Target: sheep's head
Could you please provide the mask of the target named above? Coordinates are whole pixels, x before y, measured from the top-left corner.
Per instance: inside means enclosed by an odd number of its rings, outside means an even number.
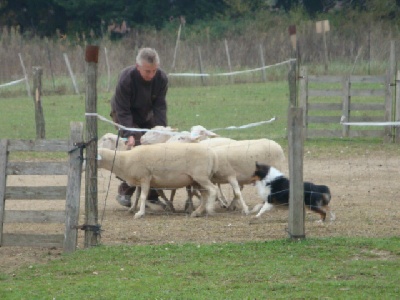
[[[218,137],[219,135],[214,133],[214,132],[208,130],[204,127],[200,125],[196,125],[191,128],[191,136],[192,140],[196,140],[197,139],[199,141],[204,140],[208,138]]]
[[[127,146],[126,145],[127,139],[125,138],[119,138],[118,142],[118,146],[117,141],[118,137],[116,134],[108,133],[107,133],[101,137],[98,141],[98,148],[106,148],[111,150],[115,150],[117,146],[118,150],[128,150]]]
[[[146,145],[160,143],[164,143],[169,139],[170,139],[174,132],[178,130],[169,126],[166,127],[162,126],[156,126],[151,129],[151,130],[146,132],[141,138],[140,141],[142,145]]]

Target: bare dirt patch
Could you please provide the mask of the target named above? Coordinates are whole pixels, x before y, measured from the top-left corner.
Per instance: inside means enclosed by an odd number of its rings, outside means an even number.
[[[316,213],[307,212],[305,225],[306,229],[306,237],[332,237],[336,236],[353,237],[381,237],[400,236],[400,212],[398,202],[400,187],[400,157],[383,155],[318,158],[306,154],[304,164],[304,179],[329,186],[333,195],[331,206],[336,215],[336,220],[332,222],[328,221],[323,224],[316,223],[319,217]],[[254,220],[253,216],[243,215],[240,211],[230,212],[217,206],[216,215],[197,218],[191,218],[182,211],[186,195],[184,190],[179,190],[174,203],[178,213],[154,211],[147,210],[145,217],[137,220],[115,201],[115,197],[119,181],[107,171],[99,171],[99,222],[102,226],[101,244],[109,245],[130,244],[201,243],[212,243],[258,241],[263,241],[288,237],[287,228],[288,210],[275,210],[264,214],[260,220]],[[46,262],[60,257],[62,249],[51,249],[16,247],[0,247],[0,272],[12,273],[17,267]],[[65,203],[52,201],[36,201],[35,203],[24,201],[6,201],[6,209],[62,209]],[[26,232],[63,232],[63,226],[30,225],[26,228],[18,224],[4,230],[18,230]],[[255,188],[247,185],[242,192],[247,203],[252,207],[260,201]],[[7,185],[34,185],[32,178],[26,179],[21,176],[9,176]],[[66,178],[56,176],[50,177],[41,176],[39,185],[55,185]],[[81,194],[81,224],[84,224],[84,197],[85,189],[83,184]],[[229,199],[233,195],[227,185],[224,189]],[[80,232],[79,247],[83,249],[83,232]],[[110,177],[111,182],[108,190]]]

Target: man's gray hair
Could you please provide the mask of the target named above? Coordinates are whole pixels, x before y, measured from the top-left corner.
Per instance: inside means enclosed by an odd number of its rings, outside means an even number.
[[[141,48],[138,53],[136,59],[136,63],[140,66],[144,63],[142,62],[146,62],[153,65],[155,64],[158,65],[160,64],[160,59],[158,54],[156,50],[151,48]]]

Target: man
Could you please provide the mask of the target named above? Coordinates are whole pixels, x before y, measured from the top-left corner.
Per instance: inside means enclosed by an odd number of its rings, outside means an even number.
[[[159,68],[160,64],[159,54],[153,49],[149,48],[142,48],[138,53],[136,59],[136,65],[125,68],[121,73],[116,88],[115,93],[111,100],[111,116],[114,122],[129,128],[136,128],[149,129],[158,125],[163,126],[167,126],[167,111],[166,96],[168,88],[168,79],[166,73]],[[123,181],[118,189],[117,201],[124,206],[131,206],[131,197],[135,190],[135,187],[130,187]],[[123,130],[122,136],[128,138],[127,145],[132,147],[140,145],[140,138],[143,132]],[[158,196],[156,191],[152,189],[149,193],[148,199],[152,202],[158,202]]]

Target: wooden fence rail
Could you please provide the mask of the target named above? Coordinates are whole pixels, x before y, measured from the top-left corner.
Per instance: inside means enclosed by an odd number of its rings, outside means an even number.
[[[66,253],[76,250],[77,240],[77,230],[79,211],[81,177],[82,163],[79,151],[68,152],[76,147],[76,143],[83,142],[83,123],[71,123],[71,137],[69,141],[65,140],[14,140],[0,139],[0,246],[27,246],[50,247],[62,247]],[[7,186],[7,175],[29,176],[34,175],[66,175],[66,184],[62,186]],[[4,232],[4,225],[8,223],[65,223],[65,230],[64,234],[16,233]],[[22,151],[35,152],[62,152],[69,153],[69,161],[55,162],[22,162],[9,160],[9,153]],[[57,211],[51,210],[6,210],[6,201],[27,200],[31,201],[40,200],[65,200],[65,210]]]

